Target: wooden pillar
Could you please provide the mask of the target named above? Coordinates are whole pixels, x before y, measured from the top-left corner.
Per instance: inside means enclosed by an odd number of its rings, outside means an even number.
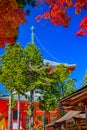
[[[81,126],[80,125],[79,120],[75,120],[75,124],[78,130],[81,130]]]
[[[47,123],[50,123],[50,113],[49,111],[47,115],[48,121]]]
[[[86,130],[87,130],[87,105],[85,105],[85,110],[86,122]]]
[[[81,127],[79,122],[78,127],[79,125],[79,130],[81,130]]]
[[[22,124],[22,128],[24,128],[23,117],[23,103],[21,103],[21,118]]]

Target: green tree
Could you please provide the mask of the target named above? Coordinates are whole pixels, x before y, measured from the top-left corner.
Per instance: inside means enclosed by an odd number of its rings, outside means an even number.
[[[87,84],[87,70],[86,72],[83,79],[82,83],[82,87],[86,86]]]
[[[50,79],[54,81],[50,83],[52,84],[50,86],[43,89],[41,87],[41,92],[40,92],[42,96],[40,97],[39,98],[39,105],[40,109],[44,110],[45,115],[44,120],[44,127],[46,124],[46,112],[49,112],[51,109],[51,111],[55,109],[57,107],[58,103],[59,100],[65,96],[69,95],[70,94],[76,90],[75,85],[75,80],[71,78],[70,77],[71,71],[69,71],[68,67],[65,66],[61,64],[62,65],[55,66],[53,73],[50,78]]]
[[[34,123],[33,119],[34,121],[33,117],[33,113],[34,105],[33,106],[34,94],[33,96],[34,89],[38,86],[34,83],[38,80],[39,72],[40,71],[38,71],[40,67],[41,67],[43,63],[43,59],[39,49],[32,43],[30,43],[25,49],[25,53],[26,61],[28,68],[28,73],[30,85],[28,88],[31,88],[30,95],[30,121],[29,119],[30,123],[30,127],[29,125],[30,128],[28,129],[33,130],[33,126],[34,124],[32,123]]]
[[[40,50],[36,45],[35,47],[34,40],[32,37],[32,42],[25,48],[25,52],[26,62],[28,67],[28,71],[29,81],[30,82],[28,88],[27,86],[27,91],[30,90],[31,87],[30,96],[30,101],[29,99],[30,105],[30,118],[29,123],[30,121],[30,126],[29,130],[33,130],[34,129],[33,126],[33,122],[34,124],[33,119],[34,121],[33,116],[34,105],[33,104],[34,96],[33,94],[35,90],[41,87],[43,87],[44,90],[44,87],[49,87],[53,81],[53,80],[49,78],[48,74],[49,70],[49,66],[48,65],[44,65],[42,56]]]
[[[20,106],[20,93],[26,95],[25,92],[30,91],[30,130],[34,129],[33,128],[33,111],[34,107],[33,105],[33,101],[34,95],[33,97],[33,92],[37,87],[43,85],[41,86],[46,86],[50,85],[50,82],[53,82],[49,79],[48,81],[48,66],[44,65],[43,63],[43,59],[39,49],[34,45],[33,32],[32,30],[32,42],[24,49],[22,48],[20,44],[16,43],[13,45],[7,45],[6,48],[6,52],[1,58],[1,70],[0,81],[9,91],[10,89],[11,96],[13,90],[16,89],[18,96],[18,105],[19,103],[18,112],[18,129],[20,128],[19,125],[20,126],[19,122],[20,118],[19,114]],[[10,118],[11,120],[11,116],[10,114]],[[11,100],[12,99],[8,100],[11,101]]]
[[[70,77],[72,73],[72,71],[71,71],[67,68],[69,67],[62,64],[59,65],[55,67],[55,71],[54,75],[58,80],[57,84],[60,90],[59,89],[60,93],[60,98],[62,98],[70,94],[75,91],[76,91],[75,82],[76,80],[75,79]]]
[[[13,90],[16,89],[18,96],[18,124],[17,122],[18,126],[18,130],[20,129],[20,113],[19,115],[20,111],[20,91],[23,90],[21,91],[25,90],[25,89],[27,85],[27,80],[28,82],[27,77],[28,79],[27,72],[27,68],[23,52],[23,48],[21,47],[20,43],[16,43],[13,45],[7,45],[5,49],[6,49],[5,55],[4,53],[1,57],[1,68],[0,79],[0,83],[2,83],[4,85],[6,89],[10,91],[9,108],[10,111],[9,115],[9,119],[10,119],[9,121],[8,130],[11,130],[11,110],[10,110],[11,108],[11,103],[12,101],[11,102],[12,98],[11,100]]]

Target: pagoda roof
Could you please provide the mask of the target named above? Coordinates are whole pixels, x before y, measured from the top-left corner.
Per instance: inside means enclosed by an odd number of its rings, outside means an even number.
[[[75,64],[62,63],[57,62],[45,59],[44,60],[45,65],[46,63],[50,63],[48,64],[54,66],[62,64],[69,67],[72,66],[70,67],[75,66],[77,65]]]
[[[47,64],[48,62],[49,66],[53,66],[54,67],[58,65],[62,65],[60,64],[65,65],[63,66],[70,68],[68,69],[72,71],[76,69],[76,64],[72,64],[64,63],[55,62],[50,60],[44,59],[44,64]]]

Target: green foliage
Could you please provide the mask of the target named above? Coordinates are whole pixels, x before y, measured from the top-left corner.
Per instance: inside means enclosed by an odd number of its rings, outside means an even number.
[[[2,117],[4,116],[0,115],[0,121],[4,118]]]
[[[42,116],[37,116],[37,119],[40,120],[42,119]]]
[[[17,2],[19,7],[25,7],[26,3],[26,0],[16,0],[16,2]]]
[[[48,84],[42,81],[47,79],[43,77],[46,76],[45,71],[45,69],[43,65],[43,59],[39,49],[32,43],[30,43],[24,50],[21,46],[20,43],[15,43],[14,45],[10,45],[10,44],[6,46],[6,50],[5,54],[2,55],[0,59],[1,59],[0,70],[0,83],[1,83],[7,88],[5,89],[11,90],[9,89],[13,90],[15,89],[22,94],[27,91],[35,89],[38,85],[39,86],[42,84],[43,87],[43,83],[46,84]],[[39,77],[44,76],[41,78]]]
[[[60,94],[60,98],[61,98],[70,94],[75,91],[76,91],[75,84],[75,79],[71,78],[70,77],[70,76],[72,72],[72,71],[69,70],[67,66],[65,66],[62,64],[61,64],[55,67],[55,71],[54,75],[56,79],[57,77],[57,82],[58,80],[57,84],[59,88]]]
[[[36,0],[16,0],[16,2],[17,2],[19,7],[23,8],[28,4],[32,6],[30,7],[34,7],[38,5],[37,4]]]
[[[47,111],[54,110],[57,104],[57,102],[56,98],[55,93],[51,93],[53,92],[49,89],[49,91],[45,90],[44,89],[41,93],[42,95],[43,96],[39,98],[39,108],[43,110],[43,111],[46,110]]]
[[[87,70],[86,72],[83,79],[82,83],[82,87],[86,86],[87,84]]]
[[[46,87],[43,89],[41,89],[41,95],[42,95],[39,99],[39,106],[41,109],[46,111],[53,110],[55,109],[57,105],[59,100],[65,96],[69,95],[70,94],[76,90],[75,85],[75,80],[69,77],[71,73],[71,71],[69,71],[67,67],[61,64],[61,65],[56,66],[54,70],[53,75],[50,77],[49,78],[53,81],[49,83],[52,83],[48,86],[50,87]]]
[[[29,78],[29,84],[30,82],[29,87],[29,88],[34,89],[38,86],[41,85],[39,84],[43,82],[39,81],[40,71],[41,73],[40,69],[43,65],[43,59],[39,49],[36,47],[38,46],[36,46],[32,43],[30,43],[24,50],[26,61],[27,66],[28,70],[28,73],[27,74]]]
[[[15,106],[15,103],[13,94],[11,94],[11,108],[12,110]]]
[[[25,92],[30,90],[34,90],[38,88],[40,91],[38,92],[42,95],[39,99],[40,102],[39,107],[43,110],[49,111],[50,110],[54,110],[59,100],[63,97],[75,91],[75,80],[69,77],[71,73],[71,71],[69,71],[67,67],[61,64],[57,66],[54,67],[54,70],[50,76],[49,73],[49,64],[45,65],[43,63],[43,59],[39,49],[32,43],[30,43],[24,50],[21,46],[20,43],[15,43],[14,45],[10,45],[10,44],[6,46],[6,52],[5,54],[1,56],[0,73],[0,83],[2,83],[6,88],[7,89],[12,91],[12,90],[16,89],[18,93],[24,94]]]
[[[26,75],[27,71],[27,67],[24,56],[23,55],[23,49],[20,44],[21,43],[15,43],[14,45],[10,45],[10,44],[6,46],[6,50],[5,55],[4,53],[1,57],[1,65],[0,69],[1,67],[0,76],[0,83],[2,83],[6,88],[7,89],[9,90],[10,88],[11,90],[16,89],[17,91],[20,90],[25,90],[27,83],[28,76]]]
[[[27,63],[33,65],[31,66],[41,67],[39,66],[43,64],[43,59],[41,53],[40,54],[40,49],[36,46],[34,45],[36,44],[30,43],[29,43],[27,47],[26,47],[24,51],[25,51],[26,59],[27,59]]]

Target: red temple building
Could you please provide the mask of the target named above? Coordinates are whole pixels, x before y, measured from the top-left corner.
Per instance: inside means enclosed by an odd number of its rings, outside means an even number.
[[[27,100],[23,97],[21,97],[21,101],[20,106],[21,106],[20,111],[20,120],[21,128],[19,129],[23,130],[27,130],[28,126],[27,127],[29,120],[28,109],[29,105],[28,101],[25,101]],[[0,100],[0,114],[3,115],[3,119],[1,120],[2,124],[0,124],[1,126],[0,125],[0,130],[4,130],[3,128],[5,128],[5,130],[9,130],[8,129],[8,104],[9,100],[8,102],[8,97],[2,97]],[[38,127],[42,128],[42,124],[44,115],[44,111],[40,110],[38,107],[38,102],[34,102],[34,127],[36,128],[40,128]],[[17,100],[15,96],[15,107],[12,111],[12,126],[13,130],[16,130],[17,126]],[[52,122],[53,121],[59,117],[61,116],[59,114],[58,116],[58,111],[56,108],[55,111],[51,111],[47,114],[48,122]]]

